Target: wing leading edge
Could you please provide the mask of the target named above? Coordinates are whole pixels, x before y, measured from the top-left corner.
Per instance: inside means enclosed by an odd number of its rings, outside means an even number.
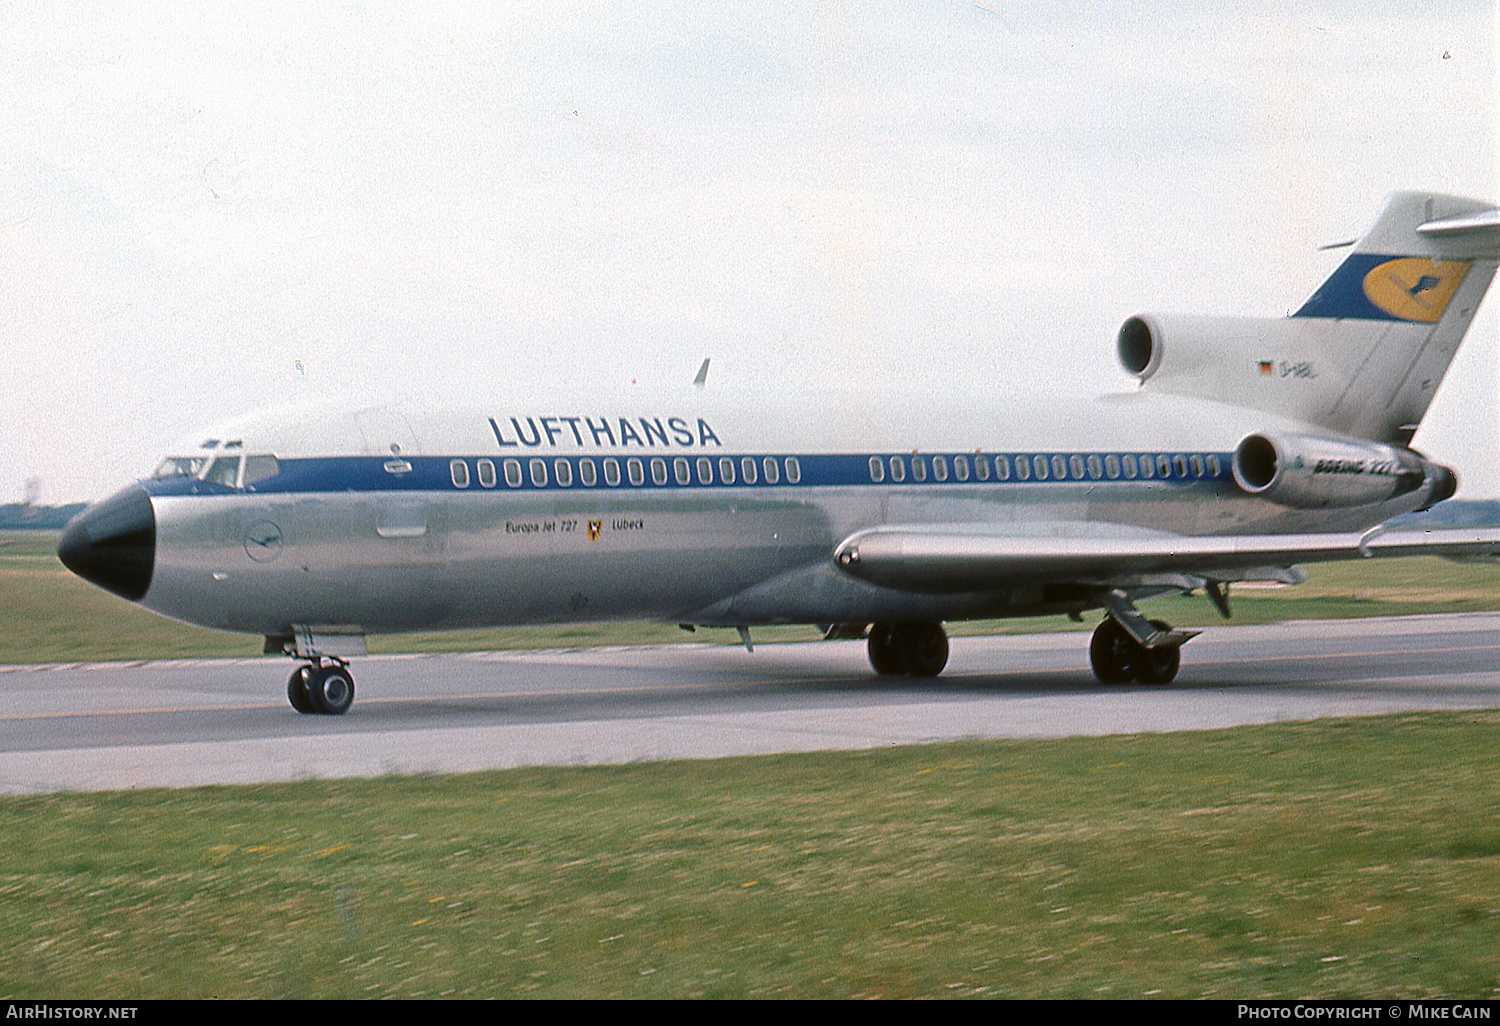
[[[1500,529],[1383,530],[1379,527],[1363,533],[1201,537],[1161,534],[1120,537],[1080,536],[1040,537],[978,532],[954,524],[950,528],[918,526],[873,528],[855,533],[835,547],[834,560],[844,572],[876,585],[928,594],[947,594],[1003,588],[1021,582],[1068,582],[1108,589],[1166,585],[1187,590],[1208,581],[1283,579],[1297,563],[1428,555],[1466,561],[1500,562]],[[1173,576],[1201,579],[1172,581]]]

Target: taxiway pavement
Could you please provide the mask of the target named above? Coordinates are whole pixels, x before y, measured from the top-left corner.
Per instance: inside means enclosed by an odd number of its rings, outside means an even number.
[[[343,717],[300,716],[284,700],[291,660],[272,658],[0,667],[0,792],[80,791],[477,770],[548,764],[595,764],[872,747],[967,738],[1033,738],[1189,730],[1412,710],[1500,708],[1500,613],[1215,627],[1185,646],[1181,674],[1170,687],[1109,686],[1096,683],[1088,669],[1087,632],[954,639],[949,667],[937,681],[874,677],[860,642],[757,646],[753,655],[738,647],[702,644],[629,648],[373,657],[355,661],[356,702]]]

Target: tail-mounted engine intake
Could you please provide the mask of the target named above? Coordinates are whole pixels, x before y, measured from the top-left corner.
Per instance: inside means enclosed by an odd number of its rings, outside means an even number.
[[[1258,433],[1247,436],[1237,445],[1232,462],[1233,478],[1245,493],[1291,508],[1304,509],[1357,506],[1381,502],[1425,488],[1426,506],[1450,497],[1457,488],[1456,477],[1450,469],[1406,449],[1382,443],[1295,435]]]
[[[1240,386],[1221,380],[1225,371],[1260,373],[1258,360],[1272,353],[1281,359],[1296,351],[1299,363],[1305,363],[1307,345],[1299,336],[1299,326],[1289,319],[1171,315],[1147,313],[1128,317],[1117,334],[1117,354],[1123,369],[1143,382],[1156,378],[1176,379],[1180,383],[1193,378],[1200,383],[1185,390],[1196,394],[1221,387],[1231,390],[1223,396],[1208,394],[1212,398],[1232,399]]]

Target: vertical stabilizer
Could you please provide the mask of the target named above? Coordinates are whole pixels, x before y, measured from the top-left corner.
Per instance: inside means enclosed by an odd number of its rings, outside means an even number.
[[[1339,267],[1294,316],[1323,342],[1334,365],[1342,370],[1342,389],[1319,419],[1328,426],[1356,436],[1406,443],[1423,417],[1494,276],[1500,254],[1500,211],[1479,201],[1425,193],[1405,192],[1392,195],[1378,220]]]
[[[1479,307],[1500,262],[1500,210],[1479,201],[1425,193],[1405,192],[1392,195],[1380,217],[1336,270],[1295,315],[1285,318],[1187,317],[1146,313],[1129,318],[1121,328],[1117,345],[1122,366],[1151,389],[1205,398],[1288,417],[1344,435],[1408,445]]]

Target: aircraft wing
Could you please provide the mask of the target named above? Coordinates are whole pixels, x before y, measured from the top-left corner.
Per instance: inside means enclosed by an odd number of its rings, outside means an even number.
[[[965,524],[948,527],[888,526],[856,532],[834,550],[836,564],[850,575],[887,587],[932,594],[969,592],[1001,588],[1023,582],[1067,582],[1108,587],[1157,586],[1192,588],[1206,581],[1287,580],[1290,568],[1299,563],[1428,555],[1473,562],[1500,562],[1500,528],[1470,528],[1366,531],[1362,533],[1231,536],[1188,536],[1156,533],[1110,537],[1063,534],[1056,536],[1016,535],[977,531]]]

